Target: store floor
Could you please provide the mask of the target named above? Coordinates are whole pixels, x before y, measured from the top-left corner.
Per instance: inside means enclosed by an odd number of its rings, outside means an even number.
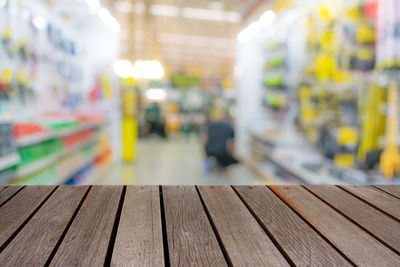
[[[161,184],[165,185],[182,184],[195,184],[199,185],[206,184],[216,184],[220,185],[227,184],[264,184],[265,182],[258,176],[241,164],[233,167],[225,173],[217,171],[206,172],[203,167],[203,162],[202,147],[200,141],[194,137],[189,139],[179,138],[171,140],[165,140],[154,137],[147,139],[142,139],[138,142],[137,153],[137,161],[133,163],[124,163],[118,164],[102,175],[98,180],[94,181],[95,184],[132,184],[136,185],[149,184]]]

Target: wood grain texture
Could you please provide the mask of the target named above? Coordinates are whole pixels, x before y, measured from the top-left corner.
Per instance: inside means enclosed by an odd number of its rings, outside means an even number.
[[[352,193],[362,199],[378,208],[396,218],[400,220],[400,199],[394,197],[374,187],[370,186],[341,186],[346,190]]]
[[[300,214],[326,238],[338,248],[346,256],[357,265],[362,266],[399,266],[400,262],[400,257],[367,233],[317,198],[305,189],[297,186],[269,186],[283,199]]]
[[[8,187],[3,187],[2,191],[1,189],[0,192],[0,206],[5,202],[23,187],[21,186],[6,186]]]
[[[349,217],[368,231],[396,250],[400,252],[400,223],[396,221],[360,200],[335,186],[306,186],[306,188],[310,190],[335,208],[341,211],[345,215]]]
[[[287,254],[296,266],[351,266],[351,264],[334,249],[320,236],[270,190],[264,186],[235,186],[235,188],[248,205],[254,212],[259,219]]]
[[[204,210],[200,199],[194,186],[163,186],[163,192],[165,215],[168,245],[170,262],[171,266],[227,266],[226,262],[211,225]]]
[[[12,198],[0,208],[0,247],[4,245],[6,241],[10,238],[25,221],[46,198],[53,190],[56,187],[52,186],[31,186],[25,188],[14,197]]]
[[[49,266],[103,266],[105,259],[118,207],[122,191],[123,186],[93,186],[80,209],[64,239]]]
[[[376,187],[392,195],[398,197],[396,198],[400,198],[400,186],[398,185],[394,186],[394,185],[378,185],[374,187]]]
[[[232,264],[238,266],[288,266],[289,264],[258,223],[235,193],[232,188],[224,186],[199,186],[199,190],[216,228]]]
[[[123,206],[111,263],[112,266],[164,266],[162,226],[161,219],[159,191],[158,186],[128,186],[127,189]]]
[[[68,186],[61,186],[51,196],[21,231],[4,250],[0,255],[0,266],[44,266],[52,251],[79,204],[81,200],[88,188],[87,186],[72,187]]]

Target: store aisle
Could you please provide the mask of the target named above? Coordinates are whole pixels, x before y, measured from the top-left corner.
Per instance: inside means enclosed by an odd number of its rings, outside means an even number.
[[[177,184],[262,184],[266,182],[242,165],[235,166],[226,173],[213,171],[208,173],[204,171],[203,166],[202,148],[198,139],[193,138],[188,140],[184,139],[164,140],[157,138],[141,139],[138,144],[137,159],[136,163],[124,163],[114,166],[110,171],[105,173],[102,177],[94,182],[96,184],[133,184],[137,185],[146,184],[164,184],[168,185]]]

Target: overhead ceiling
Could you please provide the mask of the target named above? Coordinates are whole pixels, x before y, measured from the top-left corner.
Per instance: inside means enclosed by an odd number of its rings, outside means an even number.
[[[168,73],[173,74],[179,72],[194,75],[217,75],[223,77],[231,75],[235,61],[236,37],[241,27],[241,22],[243,15],[241,11],[246,10],[246,6],[255,0],[119,0],[112,1],[111,8],[113,13],[121,24],[121,57],[134,61],[138,59],[155,59],[160,60]]]

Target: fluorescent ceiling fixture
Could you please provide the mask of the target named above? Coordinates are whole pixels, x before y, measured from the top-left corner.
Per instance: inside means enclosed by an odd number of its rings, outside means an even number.
[[[117,1],[114,6],[116,11],[127,13],[131,12],[133,9],[133,4],[131,2],[125,1]]]
[[[102,8],[98,10],[98,15],[103,22],[107,25],[112,32],[119,32],[120,30],[120,25],[118,21],[114,18],[106,8]]]
[[[205,20],[218,21],[222,21],[236,23],[241,21],[241,16],[239,12],[227,12],[223,11],[206,9],[192,8],[183,8],[182,11],[182,16],[186,18],[197,19]]]
[[[141,79],[156,80],[161,79],[164,77],[165,73],[164,69],[160,62],[159,62],[155,60],[136,60],[133,66],[133,78],[137,79]]]
[[[259,20],[262,25],[264,26],[268,26],[273,23],[276,17],[275,13],[273,11],[269,10],[268,10],[261,16]]]
[[[157,37],[160,43],[171,44],[182,44],[186,46],[190,46],[211,47],[222,48],[227,49],[235,47],[235,40],[233,39],[223,38],[211,37],[200,35],[188,35],[184,34],[164,33],[159,33]]]
[[[98,0],[85,0],[85,2],[90,8],[95,9],[99,8],[100,6],[100,1]]]
[[[113,67],[114,72],[120,77],[123,78],[127,78],[132,77],[133,73],[133,67],[131,61],[121,59],[114,62]]]
[[[251,39],[259,32],[261,28],[261,24],[257,21],[256,21],[254,22],[253,22],[244,29],[239,33],[237,38],[240,43],[245,43],[247,42]]]
[[[166,99],[168,95],[165,89],[157,88],[149,88],[151,89],[147,89],[145,93],[145,97],[149,100],[154,101],[162,101]]]
[[[47,23],[46,19],[42,18],[44,17],[38,16],[34,16],[32,19],[32,23],[37,29],[42,30],[46,28],[47,27]]]
[[[135,13],[141,14],[145,12],[146,8],[144,4],[142,3],[136,3],[135,5],[134,3],[134,8],[133,8]]]
[[[161,16],[166,16],[175,17],[179,16],[180,10],[179,8],[174,6],[160,5],[152,5],[150,9],[150,13],[154,15]]]

